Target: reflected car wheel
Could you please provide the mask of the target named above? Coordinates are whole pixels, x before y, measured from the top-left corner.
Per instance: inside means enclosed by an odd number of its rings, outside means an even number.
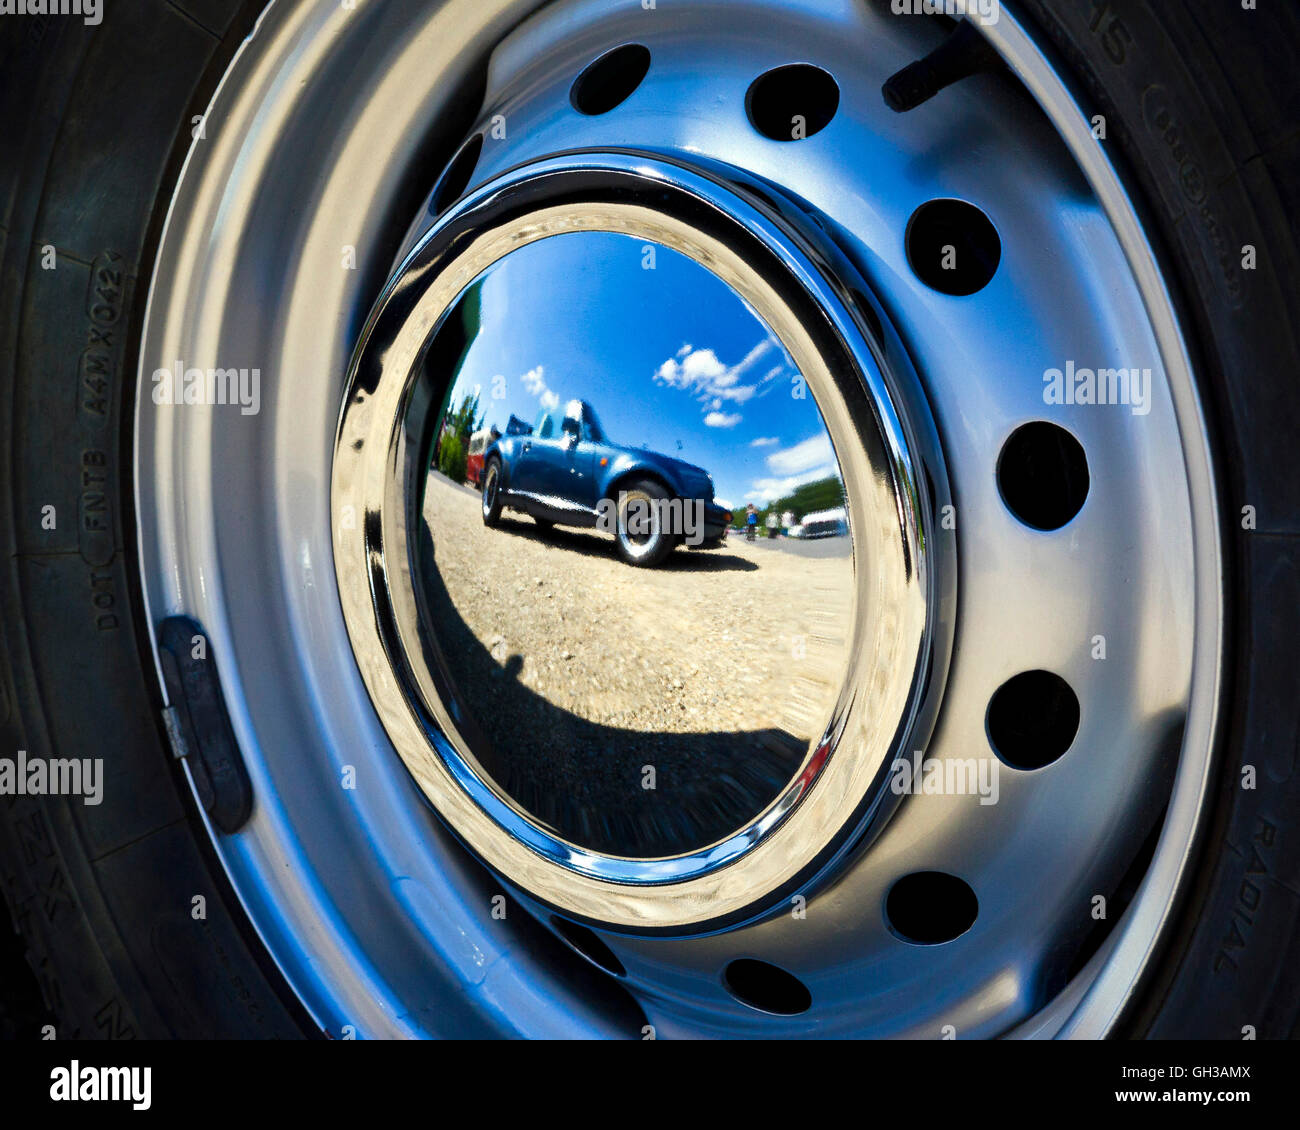
[[[669,500],[669,493],[654,480],[640,478],[619,492],[617,529],[615,534],[617,551],[621,559],[628,564],[641,567],[653,567],[662,562],[676,545],[676,539],[664,523],[665,512],[659,504]]]
[[[488,466],[483,477],[482,500],[482,515],[484,524],[489,527],[498,526],[502,507],[500,495],[500,463],[494,459]]]

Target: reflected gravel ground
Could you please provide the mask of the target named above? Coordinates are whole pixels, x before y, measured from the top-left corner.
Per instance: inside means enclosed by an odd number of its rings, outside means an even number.
[[[812,741],[821,737],[842,682],[853,599],[853,572],[847,538],[818,543],[748,544],[738,537],[717,551],[676,550],[657,570],[634,569],[619,561],[608,536],[557,527],[546,532],[527,516],[506,510],[499,529],[483,527],[477,493],[432,473],[426,490],[422,589],[445,665],[470,720],[466,733],[484,770],[522,809],[569,841],[610,854],[652,858],[694,850],[728,836],[763,810],[795,775]],[[655,788],[643,787],[652,766]]]

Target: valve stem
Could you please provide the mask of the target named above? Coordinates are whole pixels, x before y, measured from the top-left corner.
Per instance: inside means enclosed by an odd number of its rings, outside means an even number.
[[[976,73],[993,70],[1002,65],[995,50],[968,19],[962,19],[944,42],[924,57],[909,64],[891,76],[881,87],[886,105],[895,112],[902,113],[921,105],[947,86]]]

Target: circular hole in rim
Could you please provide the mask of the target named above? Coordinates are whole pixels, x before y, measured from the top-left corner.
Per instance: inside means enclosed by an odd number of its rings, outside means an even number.
[[[775,965],[757,959],[741,958],[730,962],[724,971],[723,983],[732,996],[741,1003],[760,1011],[777,1015],[796,1015],[808,1010],[812,1003],[811,992],[797,977]]]
[[[1034,670],[1021,673],[1006,681],[994,694],[988,707],[986,725],[990,743],[1001,760],[1012,768],[1023,770],[1041,769],[1060,758],[1072,745],[1080,723],[1080,706],[1077,697],[1067,682],[1056,674],[1043,670]]]
[[[909,220],[905,235],[906,252],[911,269],[921,281],[934,290],[953,296],[967,296],[982,290],[996,273],[1001,257],[1000,239],[994,225],[978,207],[958,199],[938,199],[929,201],[918,207]]]
[[[597,116],[611,111],[623,102],[636,90],[647,74],[651,63],[651,52],[641,44],[631,43],[610,50],[585,67],[571,86],[570,99],[572,106],[586,116]]]
[[[473,136],[464,143],[445,171],[434,193],[430,210],[432,215],[439,215],[443,212],[462,195],[469,184],[481,153],[483,144],[482,133]]]
[[[614,976],[621,977],[626,976],[626,970],[621,961],[605,942],[593,931],[587,927],[553,915],[550,924],[560,936],[575,950],[594,964]]]
[[[946,872],[924,871],[903,876],[894,883],[886,898],[885,910],[888,927],[903,940],[916,945],[936,945],[952,941],[970,929],[978,916],[978,901],[972,888],[963,880]]]
[[[786,142],[806,139],[818,133],[828,125],[837,111],[840,99],[839,87],[834,78],[820,67],[801,63],[778,67],[759,76],[750,86],[746,96],[746,111],[751,123],[758,132],[772,140]]]
[[[998,460],[997,475],[1000,493],[1009,510],[1023,523],[1038,530],[1049,531],[1063,527],[1080,512],[1088,496],[1090,479],[1086,455],[1080,442],[1063,427],[1044,421],[1035,421],[1017,428],[1004,444]]]

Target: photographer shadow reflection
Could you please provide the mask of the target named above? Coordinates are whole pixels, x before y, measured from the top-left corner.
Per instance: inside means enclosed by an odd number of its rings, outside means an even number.
[[[713,844],[745,826],[783,792],[803,762],[808,744],[780,727],[740,732],[653,732],[621,728],[588,720],[537,693],[520,681],[525,657],[517,653],[496,657],[460,615],[437,569],[429,527],[421,523],[417,559],[417,600],[426,629],[427,649],[439,682],[453,695],[458,726],[482,772],[532,818],[565,840],[602,853],[643,858],[677,855]]]

